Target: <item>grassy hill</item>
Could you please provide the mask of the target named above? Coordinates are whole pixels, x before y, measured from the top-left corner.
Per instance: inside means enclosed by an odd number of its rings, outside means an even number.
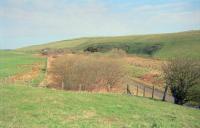
[[[132,54],[136,54],[155,57],[161,58],[165,58],[177,56],[187,56],[195,58],[200,58],[200,53],[199,55],[200,47],[200,30],[195,30],[197,31],[190,31],[175,33],[160,34],[144,35],[127,36],[109,37],[101,37],[83,38],[53,42],[47,44],[31,46],[18,49],[18,50],[32,52],[40,51],[41,49],[48,48],[57,49],[61,48],[65,48],[75,50],[84,50],[88,48],[88,47],[97,48],[100,52],[104,52],[108,51],[113,48],[119,48],[125,50],[127,53]]]
[[[30,128],[53,128],[57,127],[62,128],[72,128],[117,128],[121,127],[122,128],[198,128],[200,125],[200,111],[195,109],[176,105],[170,103],[158,101],[140,97],[123,95],[121,94],[100,94],[81,92],[69,92],[58,90],[53,90],[49,89],[32,87],[28,86],[10,86],[0,86],[0,127],[5,128],[11,127]]]

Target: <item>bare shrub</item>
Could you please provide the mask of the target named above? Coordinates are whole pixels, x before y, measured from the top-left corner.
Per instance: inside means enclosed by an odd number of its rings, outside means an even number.
[[[100,63],[99,67],[100,71],[99,74],[100,72],[100,77],[103,81],[104,79],[104,83],[107,87],[109,92],[112,88],[112,87],[120,83],[120,84],[124,81],[122,81],[125,76],[125,72],[122,70],[124,70],[122,66],[124,64],[122,64],[118,61],[120,60],[110,59],[104,58],[106,59],[101,59],[99,63]]]
[[[96,57],[88,55],[68,55],[66,56],[58,57],[53,65],[52,70],[51,72],[54,73],[57,78],[58,79],[64,83],[64,89],[71,90],[91,90],[98,87],[102,86],[106,87],[109,91],[111,90],[113,86],[121,84],[122,80],[125,75],[123,68],[123,64],[118,60],[107,57]]]

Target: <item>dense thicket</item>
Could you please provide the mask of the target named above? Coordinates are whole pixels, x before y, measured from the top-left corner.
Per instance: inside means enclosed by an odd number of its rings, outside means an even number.
[[[58,57],[54,63],[51,72],[54,73],[57,78],[59,78],[63,85],[62,85],[64,89],[71,90],[89,90],[98,87],[102,86],[106,87],[109,92],[113,86],[118,85],[121,83],[125,75],[123,68],[123,64],[117,59],[115,59],[104,57],[93,57],[89,55],[65,55],[67,56]]]

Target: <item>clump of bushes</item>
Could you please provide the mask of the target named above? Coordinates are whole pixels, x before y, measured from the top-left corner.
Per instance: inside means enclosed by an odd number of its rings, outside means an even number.
[[[59,80],[60,84],[60,87],[67,90],[91,90],[99,87],[103,87],[107,88],[108,91],[112,90],[113,87],[121,84],[125,76],[125,73],[123,68],[123,64],[118,59],[114,59],[106,57],[96,57],[89,55],[74,55],[70,54],[72,55],[67,55],[60,57],[57,58],[52,66],[52,68],[51,72],[55,74],[55,77]]]
[[[160,44],[155,43],[149,44],[148,44],[141,42],[136,43],[128,42],[116,42],[114,43],[100,43],[89,45],[84,49],[84,52],[92,52],[90,53],[99,52],[108,52],[112,50],[113,49],[120,49],[126,52],[126,53],[133,54],[138,54],[151,56],[153,55],[162,48],[162,45]]]
[[[87,48],[83,51],[86,52],[99,52],[99,49],[97,47],[93,47],[91,46]]]
[[[161,45],[157,44],[155,45],[147,46],[142,49],[142,51],[143,53],[151,56],[157,51],[160,49],[161,49]]]

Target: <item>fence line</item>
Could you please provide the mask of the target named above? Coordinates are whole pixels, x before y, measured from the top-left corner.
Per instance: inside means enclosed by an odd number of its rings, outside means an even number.
[[[151,87],[142,83],[137,82],[135,81],[130,82],[132,83],[128,83],[127,88],[128,86],[130,91],[133,95],[147,97],[155,99],[159,99],[162,100],[164,93],[164,91],[162,90],[160,90],[156,88],[155,87],[154,85]],[[171,96],[171,95],[167,93],[166,96],[165,100],[169,102],[173,102],[174,100],[173,96]]]

